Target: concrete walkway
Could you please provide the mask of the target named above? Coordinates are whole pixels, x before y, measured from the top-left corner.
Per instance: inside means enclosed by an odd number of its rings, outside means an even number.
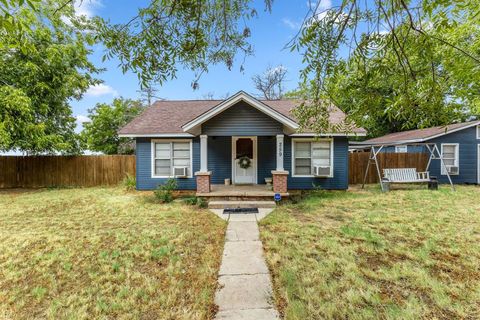
[[[263,256],[263,248],[260,240],[256,214],[230,214],[226,235],[226,241],[218,279],[220,287],[215,296],[215,302],[219,307],[216,319],[240,320],[255,319],[261,320],[280,319],[273,305],[272,290],[270,275]]]

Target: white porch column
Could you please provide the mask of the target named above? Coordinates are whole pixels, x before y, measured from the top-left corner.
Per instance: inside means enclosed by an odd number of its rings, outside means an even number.
[[[206,172],[208,171],[208,167],[207,160],[208,162],[207,147],[207,142],[208,136],[206,135],[200,135],[200,172]]]
[[[284,169],[284,134],[280,134],[276,136],[276,171],[283,171]]]

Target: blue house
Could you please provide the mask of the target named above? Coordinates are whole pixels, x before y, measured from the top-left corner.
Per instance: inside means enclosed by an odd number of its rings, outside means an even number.
[[[120,130],[118,135],[136,139],[136,171],[137,190],[151,190],[171,178],[176,178],[180,190],[197,190],[198,195],[210,192],[213,185],[224,185],[227,179],[234,185],[260,185],[272,182],[274,192],[286,193],[288,189],[310,189],[316,186],[327,189],[348,189],[348,137],[354,135],[366,135],[362,128],[350,128],[349,133],[330,133],[319,135],[306,132],[298,132],[299,126],[291,111],[297,103],[291,100],[279,100],[265,101],[259,100],[241,91],[225,100],[158,101]],[[337,107],[331,107],[330,120],[332,124],[343,125],[345,116]]]
[[[369,146],[383,146],[382,152],[412,153],[427,152],[426,146],[420,145],[426,143],[435,144],[443,158],[446,168],[441,165],[441,161],[432,161],[429,170],[431,176],[436,176],[441,183],[448,183],[447,173],[447,169],[453,183],[462,184],[480,184],[480,120],[473,121],[429,128],[394,133],[371,139],[358,143],[352,143],[353,148],[359,149]]]

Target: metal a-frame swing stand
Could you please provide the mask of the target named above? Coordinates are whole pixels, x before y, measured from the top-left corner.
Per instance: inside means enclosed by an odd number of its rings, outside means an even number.
[[[404,144],[381,144],[377,145],[371,145],[370,148],[371,148],[369,158],[364,176],[362,185],[362,189],[364,189],[370,166],[371,165],[375,165],[378,177],[382,191],[386,192],[386,187],[382,181],[382,177],[380,169],[378,162],[377,155],[386,147],[394,146],[399,145],[406,145]],[[434,143],[411,143],[406,146],[424,146],[428,151],[430,155],[425,171],[428,171],[432,160],[440,160],[441,164],[445,170],[448,179],[450,184],[453,191],[456,191],[447,168],[444,162],[443,156],[438,149],[437,145]]]

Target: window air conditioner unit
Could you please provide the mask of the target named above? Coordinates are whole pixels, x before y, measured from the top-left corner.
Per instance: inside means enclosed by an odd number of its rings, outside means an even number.
[[[186,167],[174,167],[173,169],[174,173],[174,177],[179,178],[183,178],[187,177],[187,172],[188,168]]]
[[[331,167],[329,166],[314,166],[314,176],[325,177],[330,175]]]
[[[447,168],[447,172],[450,174],[458,174],[459,172],[459,167],[457,166],[446,166]]]

